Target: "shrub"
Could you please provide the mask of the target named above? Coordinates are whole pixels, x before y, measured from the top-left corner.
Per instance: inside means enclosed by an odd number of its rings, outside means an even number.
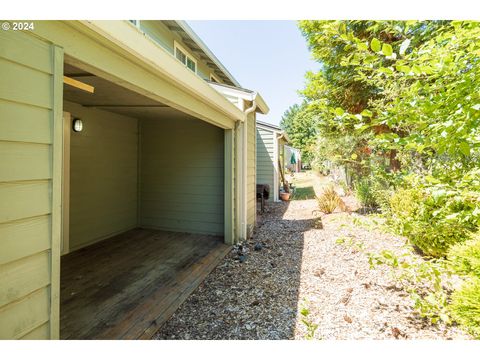
[[[339,196],[334,189],[334,185],[328,185],[324,190],[320,197],[317,197],[318,205],[320,211],[326,214],[332,213],[339,205],[341,200]]]
[[[413,189],[400,189],[389,199],[390,217],[389,221],[400,234],[408,236],[412,226],[413,221],[417,218],[417,214],[419,210],[422,197],[421,193],[417,190]]]
[[[465,275],[473,275],[480,278],[480,233],[477,233],[472,239],[460,244],[455,245],[450,248],[448,252],[448,258],[450,261],[452,266],[457,273]]]
[[[426,255],[437,257],[445,256],[450,246],[460,243],[467,239],[476,227],[473,222],[469,220],[468,212],[462,212],[463,200],[454,192],[440,191],[434,188],[424,188],[420,189],[403,189],[394,194],[390,201],[391,212],[389,221],[395,229],[405,236]]]
[[[461,288],[452,294],[452,302],[450,306],[453,319],[455,320],[474,336],[478,339],[480,339],[480,278],[474,277],[464,282]]]
[[[367,179],[361,179],[355,183],[355,193],[357,198],[363,207],[371,209],[378,206],[373,189],[372,182]]]
[[[416,223],[409,235],[409,238],[413,244],[419,248],[425,255],[436,257],[440,257],[445,256],[449,248],[460,241],[462,241],[466,238],[468,233],[461,224],[450,224],[443,222],[436,223],[433,219],[429,222],[425,220]]]

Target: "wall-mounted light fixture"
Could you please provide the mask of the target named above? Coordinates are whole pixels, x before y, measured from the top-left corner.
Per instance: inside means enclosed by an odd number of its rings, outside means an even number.
[[[81,132],[83,129],[83,124],[82,120],[77,118],[73,120],[73,125],[72,127],[74,132]]]

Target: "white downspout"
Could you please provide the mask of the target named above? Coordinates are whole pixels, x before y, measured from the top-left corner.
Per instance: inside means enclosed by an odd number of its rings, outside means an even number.
[[[245,110],[245,115],[247,115],[252,112],[256,109],[257,105],[255,100],[253,100],[252,106],[249,108]]]
[[[242,222],[241,231],[241,238],[247,240],[247,188],[248,154],[247,148],[248,142],[248,115],[256,109],[257,105],[254,99],[251,106],[244,111],[245,119],[243,124],[242,139],[242,203],[242,214],[241,218]]]
[[[241,120],[237,120],[235,123],[235,159],[235,177],[236,181],[234,182],[235,188],[235,243],[242,238],[241,221],[242,211],[240,207],[241,203],[240,202],[241,192],[240,190],[242,185],[241,178],[241,158],[239,155],[238,147],[240,146],[240,138],[238,134],[240,128]]]
[[[279,200],[280,180],[280,173],[281,169],[279,167],[279,161],[280,157],[279,150],[279,139],[281,139],[282,135],[277,136],[275,132],[273,134],[274,140],[274,195],[274,201],[277,202],[281,200]]]

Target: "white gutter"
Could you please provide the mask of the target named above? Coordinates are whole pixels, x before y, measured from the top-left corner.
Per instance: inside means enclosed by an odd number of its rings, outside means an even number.
[[[257,107],[260,113],[265,114],[269,113],[269,108],[262,97],[259,93],[254,91],[242,88],[234,87],[230,85],[211,82],[208,82],[210,86],[225,96],[231,96],[237,98],[241,98],[247,101],[255,101]]]

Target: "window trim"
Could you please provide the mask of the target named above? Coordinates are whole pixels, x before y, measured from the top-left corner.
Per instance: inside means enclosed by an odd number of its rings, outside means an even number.
[[[198,64],[196,58],[180,44],[175,40],[174,41],[174,57],[188,69],[196,74],[197,74],[198,68]],[[184,53],[186,57],[186,62],[184,63],[177,58],[177,49]],[[195,71],[194,71],[187,66],[188,62],[188,57],[195,65]]]

